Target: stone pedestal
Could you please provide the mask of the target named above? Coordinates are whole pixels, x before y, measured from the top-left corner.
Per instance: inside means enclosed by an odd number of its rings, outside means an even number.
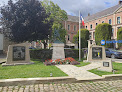
[[[64,47],[64,43],[53,43],[53,49],[52,60],[61,59],[65,59]]]
[[[103,46],[97,46],[94,41],[92,42],[93,41],[88,41],[88,49],[87,62],[91,62],[98,61],[106,60],[106,58],[105,47]]]
[[[30,62],[30,58],[29,47],[29,43],[23,43],[21,44],[9,45],[8,50],[7,56],[7,60],[5,64],[2,64],[2,66],[18,65],[27,64],[32,64],[32,62]]]
[[[97,69],[103,71],[112,72],[113,68],[111,59],[107,59],[109,60],[103,60],[101,64],[101,67]]]

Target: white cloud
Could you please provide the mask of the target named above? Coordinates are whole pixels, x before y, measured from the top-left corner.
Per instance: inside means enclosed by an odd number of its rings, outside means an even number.
[[[61,8],[61,9],[65,10],[68,14],[76,16],[78,16],[79,10],[80,10],[83,16],[87,16],[89,12],[91,14],[92,14],[105,9],[109,7],[111,7],[115,5],[117,5],[119,0],[51,0],[56,4],[58,4]],[[3,5],[3,4],[7,4],[8,0],[0,0],[0,4]],[[12,1],[16,1],[18,0],[14,0]]]
[[[89,12],[91,14],[92,14],[105,9],[109,7],[111,7],[119,3],[117,2],[120,0],[52,0],[53,2],[57,4],[69,14],[73,14],[78,16],[78,11],[80,10],[83,16],[87,16]]]

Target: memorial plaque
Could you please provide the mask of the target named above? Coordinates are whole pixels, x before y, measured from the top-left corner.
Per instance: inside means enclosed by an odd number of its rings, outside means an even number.
[[[103,66],[105,67],[109,67],[109,62],[103,62]]]
[[[25,46],[13,46],[13,61],[18,61],[25,60]]]
[[[93,47],[92,50],[92,59],[102,59],[102,47]]]

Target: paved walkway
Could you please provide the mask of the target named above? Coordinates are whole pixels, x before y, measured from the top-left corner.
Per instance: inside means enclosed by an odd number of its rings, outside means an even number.
[[[0,87],[0,92],[122,92],[122,80],[114,80],[112,81],[102,81],[92,82],[76,83],[68,83],[70,84],[66,83],[64,84],[60,83],[56,83],[44,84],[38,84],[34,85],[32,84],[28,85],[16,86],[10,86]]]
[[[103,78],[97,75],[87,71],[88,70],[94,69],[100,67],[100,63],[91,63],[91,64],[81,67],[77,67],[73,65],[56,65],[56,67],[57,67],[67,74],[72,77],[74,77],[78,80],[82,80],[91,79],[96,79]]]

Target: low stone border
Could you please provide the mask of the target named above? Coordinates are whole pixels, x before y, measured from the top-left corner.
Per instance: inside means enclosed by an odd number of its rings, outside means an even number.
[[[10,79],[6,79],[0,80],[0,86],[11,86],[15,85],[13,86],[22,85],[28,85],[33,84],[46,83],[68,83],[66,82],[71,83],[75,81],[76,81],[76,79],[72,77],[42,77],[44,78],[40,77],[42,78],[24,78]]]
[[[96,81],[107,81],[118,80],[122,80],[122,74],[113,74],[109,75],[102,75],[102,77],[100,78],[88,79],[83,79],[74,81],[77,83],[78,82],[79,83],[83,82]]]
[[[105,80],[112,79],[112,80],[117,79],[121,79],[122,81],[122,74],[113,74],[109,75],[102,75],[102,76]]]
[[[118,61],[112,61],[118,63],[122,63],[122,62]]]
[[[27,63],[21,63],[9,64],[4,63],[3,62],[2,67],[8,66],[12,66],[21,65],[27,65],[34,64],[34,62],[31,62]]]
[[[39,84],[42,83],[79,83],[83,82],[96,81],[105,81],[118,80],[122,80],[122,74],[114,74],[110,75],[103,75],[102,78],[89,79],[85,79],[77,80],[75,78],[71,77],[67,76],[69,77],[50,77],[36,78],[24,78],[10,79],[6,79],[0,80],[0,86],[10,86],[25,85]]]

